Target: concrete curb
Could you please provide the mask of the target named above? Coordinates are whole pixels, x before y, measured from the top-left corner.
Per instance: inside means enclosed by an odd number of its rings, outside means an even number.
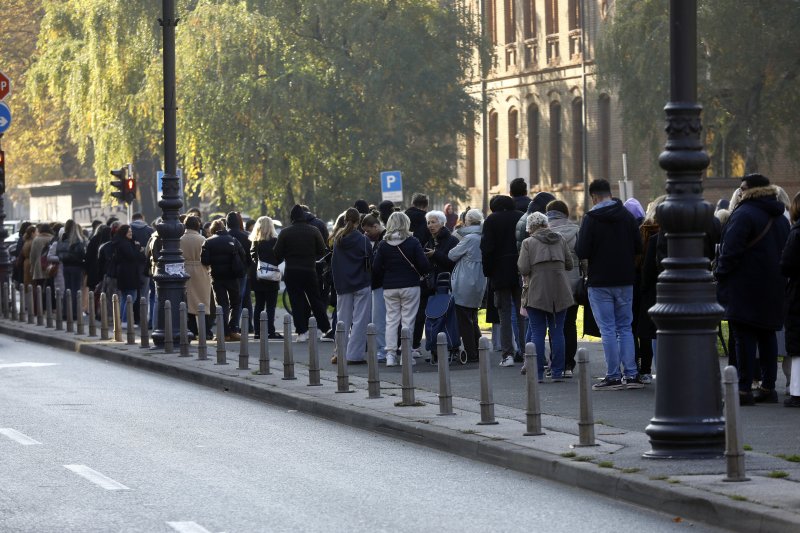
[[[230,392],[366,430],[372,431],[468,458],[589,490],[614,499],[736,531],[773,532],[792,532],[800,530],[800,515],[748,501],[735,501],[724,495],[681,484],[669,484],[649,479],[645,476],[601,467],[594,463],[572,461],[557,455],[530,449],[513,443],[410,420],[394,414],[283,389],[278,385],[258,383],[245,376],[231,376],[201,368],[189,368],[151,357],[137,346],[116,346],[107,341],[87,340],[56,330],[32,330],[30,326],[10,327],[7,320],[0,323],[0,333],[163,374],[197,384]]]

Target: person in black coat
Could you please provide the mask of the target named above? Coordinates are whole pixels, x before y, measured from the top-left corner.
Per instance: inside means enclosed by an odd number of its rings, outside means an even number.
[[[515,207],[518,211],[525,212],[532,200],[528,195],[528,186],[524,178],[514,178],[509,185],[509,193],[514,201]],[[544,208],[543,204],[542,208]]]
[[[132,228],[128,225],[121,225],[115,234],[113,240],[113,254],[109,270],[115,273],[116,283],[116,288],[120,296],[121,314],[121,319],[124,324],[127,319],[127,298],[128,294],[135,301],[140,284],[142,273],[146,264],[146,260],[142,245],[133,240]]]
[[[515,231],[517,223],[523,213],[517,210],[511,196],[499,195],[492,198],[490,202],[491,213],[484,222],[481,244],[482,263],[484,274],[488,279],[494,292],[494,302],[500,316],[500,331],[502,355],[501,366],[514,366],[515,361],[521,362],[521,354],[515,353],[512,338],[513,321],[512,316],[516,318],[518,333],[518,342],[525,338],[524,321],[519,315],[521,290],[520,277],[517,268],[518,254]]]
[[[724,318],[728,320],[735,343],[737,364],[740,378],[739,385],[740,401],[741,405],[752,405],[757,402],[776,403],[775,383],[777,374],[777,343],[776,332],[783,326],[784,316],[783,306],[775,303],[783,301],[786,282],[780,267],[780,260],[789,232],[789,224],[784,216],[785,206],[777,197],[777,189],[769,184],[769,179],[759,174],[744,176],[741,186],[741,198],[724,227],[714,273],[718,281],[718,299],[725,309]],[[762,378],[761,385],[755,392],[751,391],[755,370],[757,349]]]
[[[410,230],[421,244],[429,241],[431,237],[429,230],[427,228],[427,222],[425,218],[426,211],[429,203],[428,197],[424,194],[416,193],[412,197],[412,206],[404,212],[409,219],[410,223]]]
[[[267,315],[268,339],[283,339],[282,335],[276,331],[274,321],[280,281],[258,280],[255,274],[255,269],[250,270],[252,275],[250,281],[256,300],[253,319],[255,328],[255,338],[259,339],[261,334],[260,327],[260,320],[261,312],[266,309]],[[251,235],[252,244],[250,250],[250,257],[257,268],[259,261],[275,265],[279,264],[274,252],[274,248],[277,241],[277,234],[271,218],[267,216],[262,216],[257,219]]]
[[[242,219],[240,214],[236,212],[229,212],[226,216],[226,225],[228,234],[238,240],[246,254],[246,273],[239,280],[241,305],[235,320],[236,326],[233,331],[240,333],[240,318],[242,309],[247,309],[249,314],[250,320],[249,330],[253,332],[252,322],[254,317],[250,295],[251,290],[250,279],[247,273],[251,271],[253,263],[249,253],[251,246],[249,235],[243,228]]]
[[[210,229],[212,235],[203,244],[201,254],[201,263],[211,268],[212,290],[217,304],[223,308],[225,341],[240,341],[240,335],[235,331],[236,319],[240,312],[240,288],[239,279],[245,275],[248,258],[247,254],[238,240],[227,233],[224,220],[219,219],[212,222]]]
[[[800,192],[793,197],[790,208],[790,213],[793,224],[790,230],[780,263],[781,272],[788,280],[785,293],[785,346],[787,356],[791,358],[791,371],[789,375],[789,395],[784,401],[785,407],[800,407]]]

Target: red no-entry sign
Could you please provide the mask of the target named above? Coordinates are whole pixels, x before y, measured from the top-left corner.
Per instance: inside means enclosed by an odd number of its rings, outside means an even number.
[[[2,101],[5,97],[9,95],[11,91],[11,82],[9,78],[2,72],[0,72],[0,101]]]

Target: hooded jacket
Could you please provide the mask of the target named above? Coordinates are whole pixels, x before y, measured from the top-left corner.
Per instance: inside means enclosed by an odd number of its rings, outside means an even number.
[[[314,226],[304,220],[294,219],[291,225],[281,231],[274,247],[274,252],[279,265],[282,260],[286,262],[285,270],[301,270],[316,273],[316,261],[324,256],[327,250],[319,230]]]
[[[427,222],[425,218],[426,211],[413,206],[404,211],[410,221],[410,230],[420,243],[427,243],[432,236],[427,228]]]
[[[519,287],[519,274],[517,268],[518,253],[515,234],[516,225],[523,214],[515,209],[514,202],[510,196],[498,195],[490,202],[491,213],[484,222],[481,244],[483,274],[491,281],[493,289],[508,289],[514,287]]]
[[[609,287],[633,285],[635,280],[635,257],[642,252],[642,245],[638,227],[634,218],[617,198],[599,204],[587,213],[583,220],[578,236],[576,250],[578,258],[588,260],[588,286],[593,287]]]
[[[248,252],[251,247],[251,242],[249,238],[249,234],[243,230],[240,218],[235,212],[229,212],[226,217],[226,223],[228,234],[237,240],[241,245],[243,250],[245,250],[246,259],[245,266],[248,267],[253,263]]]
[[[225,230],[221,230],[207,239],[203,242],[200,256],[202,265],[210,266],[212,280],[238,279],[245,275],[246,253],[237,239],[230,235]],[[237,254],[244,272],[239,273],[234,269],[235,257]]]
[[[521,274],[528,277],[528,289],[526,297],[523,301],[523,305],[550,313],[555,313],[574,305],[572,291],[566,272],[573,269],[572,256],[566,242],[562,236],[548,228],[543,228],[536,231],[527,239],[523,243],[517,265]]]
[[[464,307],[476,309],[480,307],[486,289],[487,281],[483,273],[480,247],[481,237],[481,225],[472,225],[462,227],[455,231],[462,237],[458,244],[448,252],[449,259],[455,263],[451,278],[451,287],[455,304]]]
[[[414,287],[420,287],[420,277],[430,271],[430,264],[418,240],[412,236],[405,237],[396,232],[391,234],[386,234],[381,242],[377,246],[372,271],[372,287],[378,287],[382,286],[384,290],[391,289]]]
[[[778,303],[783,301],[786,282],[780,269],[780,260],[789,232],[789,223],[783,215],[786,206],[777,199],[775,186],[750,188],[742,193],[740,200],[730,217],[723,230],[719,253],[715,268],[715,275],[718,281],[718,299],[725,308],[724,319],[767,329],[778,330],[783,326],[784,310]]]
[[[356,229],[344,237],[339,242],[334,244],[333,248],[331,266],[334,283],[337,294],[350,294],[370,286],[371,280],[370,272],[366,268],[367,262],[371,262],[372,246],[367,237]]]
[[[580,227],[561,212],[557,211],[551,211],[546,213],[548,217],[549,226],[552,231],[561,235],[564,239],[570,252],[573,263],[573,269],[569,270],[567,276],[574,294],[578,287],[578,283],[582,284],[582,279],[579,261],[575,249],[577,242],[577,237]]]
[[[785,338],[786,354],[791,357],[800,357],[800,222],[796,222],[791,228],[782,255],[780,264],[781,272],[788,280],[785,295]]]

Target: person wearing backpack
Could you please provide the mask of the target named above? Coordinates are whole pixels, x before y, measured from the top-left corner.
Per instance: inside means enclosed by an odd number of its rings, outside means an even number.
[[[56,243],[56,254],[63,270],[65,290],[64,297],[64,307],[66,311],[66,289],[71,291],[72,316],[76,318],[78,310],[78,304],[81,300],[84,272],[84,265],[86,254],[87,242],[79,224],[70,218],[65,224],[63,234]]]
[[[212,222],[210,229],[211,236],[202,244],[201,253],[201,264],[210,266],[211,272],[212,288],[216,302],[223,310],[223,321],[225,340],[229,342],[241,340],[240,334],[235,332],[236,321],[241,303],[241,296],[239,279],[245,275],[247,259],[245,251],[239,241],[226,232],[225,220],[219,219]]]

